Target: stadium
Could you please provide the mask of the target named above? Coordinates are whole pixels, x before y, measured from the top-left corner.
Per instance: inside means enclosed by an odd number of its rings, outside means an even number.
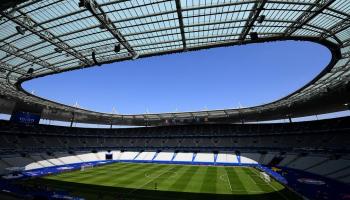
[[[345,0],[127,0],[16,0],[0,2],[0,114],[7,117],[0,120],[0,199],[22,199],[127,200],[232,199],[257,200],[262,199],[277,200],[320,199],[343,200],[350,199],[350,69],[350,2]],[[172,55],[187,55],[191,53],[240,46],[269,44],[284,41],[301,41],[321,46],[330,52],[330,59],[320,72],[300,88],[276,100],[254,106],[222,109],[209,109],[194,111],[127,114],[101,112],[70,105],[41,96],[27,90],[23,85],[34,80],[53,77],[59,74],[65,76],[75,71],[84,71],[101,66],[100,71],[110,64],[132,62]],[[323,119],[295,121],[297,119],[320,115],[333,115],[337,116]],[[94,125],[94,127],[73,127],[76,123]],[[44,121],[60,122],[54,125]],[[333,113],[348,113],[340,116]]]

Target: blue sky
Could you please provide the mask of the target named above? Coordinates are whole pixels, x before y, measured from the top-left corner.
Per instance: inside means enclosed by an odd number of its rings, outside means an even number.
[[[245,107],[257,105],[279,99],[301,87],[317,75],[330,61],[331,55],[328,49],[320,45],[309,42],[284,41],[220,48],[160,56],[104,65],[97,67],[58,74],[32,80],[23,84],[24,88],[29,91],[33,91],[36,95],[73,106],[77,102],[82,108],[111,113],[114,106],[118,113],[126,114],[183,111],[192,111],[210,109],[235,108],[241,106]]]

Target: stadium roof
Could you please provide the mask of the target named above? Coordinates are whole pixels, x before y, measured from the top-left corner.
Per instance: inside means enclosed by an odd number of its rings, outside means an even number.
[[[15,101],[43,107],[42,118],[67,121],[74,120],[78,122],[106,124],[157,125],[174,122],[191,123],[196,120],[210,122],[232,122],[279,119],[287,117],[296,117],[347,109],[349,100],[350,52],[350,1],[345,0],[193,0],[46,0],[17,0],[1,5],[0,20],[0,93],[2,97],[0,107],[1,111],[11,113]],[[145,57],[225,46],[278,40],[301,40],[317,42],[329,48],[333,55],[331,61],[320,74],[299,90],[279,100],[267,104],[249,108],[175,113],[142,114],[130,115],[100,113],[72,107],[37,97],[23,90],[21,86],[22,82],[39,77],[71,70],[79,69],[132,59],[141,59]]]

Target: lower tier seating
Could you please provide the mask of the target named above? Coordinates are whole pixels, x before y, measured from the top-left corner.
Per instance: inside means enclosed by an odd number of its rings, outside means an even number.
[[[349,157],[335,157],[331,155],[322,155],[286,153],[283,154],[276,152],[197,152],[193,153],[189,152],[167,152],[145,151],[140,152],[136,151],[124,151],[114,150],[112,151],[107,151],[89,152],[85,151],[77,152],[58,152],[49,154],[45,153],[24,154],[20,155],[16,154],[2,155],[0,158],[0,174],[5,174],[9,171],[5,169],[16,167],[23,167],[27,170],[42,168],[46,167],[85,162],[102,161],[106,159],[106,154],[111,154],[113,155],[112,159],[116,161],[165,161],[167,162],[172,161],[176,162],[201,163],[243,164],[263,164],[268,165],[270,161],[276,158],[282,158],[281,162],[274,167],[286,167],[301,170],[315,174],[338,180],[342,182],[350,183],[350,161]],[[260,163],[259,159],[264,162]]]

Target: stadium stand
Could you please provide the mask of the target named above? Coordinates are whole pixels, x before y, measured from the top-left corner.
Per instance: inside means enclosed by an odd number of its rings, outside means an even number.
[[[247,164],[257,164],[257,161],[254,160],[248,157],[242,156],[240,158],[240,163]],[[247,155],[251,155],[253,154],[249,154]]]
[[[57,1],[41,1],[18,0],[0,2],[0,114],[12,115],[10,121],[0,121],[0,175],[7,175],[12,169],[14,175],[24,168],[23,175],[38,176],[42,174],[59,173],[65,170],[79,170],[84,165],[88,166],[116,162],[141,162],[232,165],[257,167],[310,199],[350,199],[348,187],[350,183],[350,117],[292,123],[292,119],[349,110],[350,74],[350,29],[349,0],[275,1],[179,1],[107,1],[103,0]],[[295,92],[275,101],[253,107],[244,108],[171,113],[148,113],[131,115],[102,113],[65,105],[36,96],[22,88],[22,83],[38,77],[120,61],[227,46],[277,41],[294,40],[316,43],[329,50],[332,59],[317,76]],[[11,191],[24,200],[29,193],[38,193],[50,200],[55,194],[66,198],[65,193],[38,188],[32,192],[0,179],[1,192]],[[73,124],[81,123],[100,124],[106,127],[116,125],[147,126],[142,128],[108,129],[62,127],[50,125],[37,125],[42,120],[53,120]],[[253,122],[288,119],[291,123],[261,124]],[[1,193],[0,199],[18,199]],[[12,121],[25,123],[18,124]]]
[[[147,161],[151,161],[154,157],[156,153],[157,152],[142,152],[133,160],[140,160]]]
[[[319,165],[312,166],[304,170],[312,173],[321,175],[328,176],[332,177],[331,174],[338,172],[345,171],[350,165],[350,160],[346,160],[342,159],[331,160],[328,158],[324,158],[324,162],[317,164]]]
[[[98,152],[95,154],[99,161],[100,160],[105,160],[105,156],[107,152],[105,151],[100,152],[102,151]]]
[[[212,153],[197,153],[195,158],[194,161],[194,162],[198,162],[213,163],[214,161],[214,154]]]
[[[286,179],[293,190],[300,192],[311,198],[317,197],[317,190],[307,190],[300,186],[300,180],[317,180],[325,182],[331,187],[344,188],[344,184],[350,184],[350,161],[349,152],[350,138],[348,133],[350,129],[350,117],[304,122],[273,124],[218,124],[169,126],[136,128],[110,129],[74,128],[44,125],[26,126],[7,121],[0,121],[0,135],[4,142],[0,143],[0,173],[4,175],[9,173],[8,169],[24,167],[27,172],[53,173],[61,168],[75,168],[80,169],[84,163],[106,162],[106,154],[113,154],[111,162],[140,162],[173,163],[217,165],[252,165],[260,167],[266,172],[276,176],[282,182]],[[333,191],[323,188],[329,197],[338,195]],[[270,170],[273,168],[279,169],[278,173]]]
[[[105,135],[98,134],[99,129],[87,129],[81,128],[78,136],[85,137],[89,136],[89,140],[84,140],[71,134],[67,133],[70,128],[53,126],[39,125],[40,129],[48,129],[47,131],[37,130],[36,126],[30,128],[18,126],[15,130],[7,129],[8,122],[0,122],[3,126],[2,137],[6,141],[0,145],[3,152],[7,149],[21,152],[39,148],[46,149],[64,149],[101,148],[101,141],[116,141],[103,148],[111,147],[119,149],[126,148],[143,148],[147,144],[152,147],[162,149],[182,147],[183,148],[198,148],[197,142],[206,147],[222,149],[222,148],[237,149],[247,147],[253,147],[257,149],[269,148],[269,150],[283,148],[287,150],[306,148],[321,149],[346,149],[349,137],[346,133],[347,129],[347,125],[341,125],[343,123],[350,123],[346,117],[345,119],[329,120],[335,123],[340,120],[340,126],[329,126],[326,130],[320,129],[319,122],[305,122],[305,127],[301,127],[303,123],[292,123],[296,127],[291,127],[287,124],[247,125],[252,127],[250,130],[244,130],[246,126],[234,125],[203,125],[220,131],[220,135],[217,134],[215,139],[219,143],[213,143],[213,136],[208,132],[200,134],[184,134],[197,126],[151,127],[147,135],[139,134],[141,131],[136,131],[132,128],[123,130],[116,129],[104,130]],[[343,138],[337,142],[337,146],[332,143],[338,138]],[[316,134],[321,139],[317,140],[313,139]],[[71,128],[72,133],[79,128]],[[273,146],[265,145],[271,143],[272,140]],[[169,135],[165,140],[160,137],[165,137]],[[256,133],[252,131],[255,127]],[[139,128],[142,130],[146,128]],[[5,132],[12,132],[10,134]],[[277,130],[283,130],[282,132]]]
[[[265,165],[269,165],[272,160],[273,159],[277,157],[279,157],[279,153],[275,152],[263,152],[263,153],[261,157],[259,161],[258,159],[258,163],[264,164]]]
[[[78,163],[82,161],[80,160],[75,156],[63,153],[58,153],[57,155],[56,153],[57,159],[59,159],[61,161],[63,162],[61,163],[68,164]]]
[[[56,166],[63,165],[64,165],[64,163],[52,155],[48,155],[42,154],[42,157],[49,162]]]
[[[241,163],[246,163],[250,164],[257,163],[257,162],[260,158],[261,154],[259,153],[242,153],[241,156]]]
[[[182,162],[191,162],[193,157],[193,153],[188,153],[181,152],[177,153],[174,159],[173,160],[173,161]]]
[[[82,160],[84,162],[89,162],[98,160],[94,153],[79,152],[78,154],[77,152],[77,157],[81,158],[79,159]]]
[[[238,161],[236,155],[231,153],[232,154],[226,153],[219,153],[216,161],[218,163],[238,163]]]
[[[118,160],[120,160],[121,152],[119,151],[111,151],[113,158],[113,159]]]
[[[200,152],[204,149],[218,152],[216,159],[216,163],[239,163],[235,151],[240,150],[240,163],[256,163],[302,170],[342,181],[349,181],[349,160],[347,149],[349,145],[349,117],[343,118],[286,124],[205,125],[199,126],[194,125],[186,126],[153,127],[145,128],[109,129],[101,129],[105,133],[101,135],[99,129],[61,127],[57,126],[38,125],[33,127],[28,127],[5,121],[0,121],[2,128],[0,132],[4,142],[0,144],[1,158],[0,162],[1,172],[6,173],[5,167],[26,167],[30,169],[83,162],[100,161],[105,160],[106,150],[112,150],[113,160],[144,160],[190,162],[194,158],[193,162],[214,162],[215,153]],[[143,151],[146,145],[151,150]],[[108,146],[101,146],[101,142],[106,145],[108,140]],[[339,136],[343,140],[336,140]],[[182,151],[194,151],[192,152],[180,152]],[[319,139],[315,140],[317,134]],[[196,144],[200,143],[201,148]],[[142,132],[147,130],[147,134]]]
[[[174,153],[175,152],[160,152],[154,159],[154,161],[171,161],[173,157]]]
[[[139,152],[121,152],[120,160],[134,160],[136,156],[137,156]]]

